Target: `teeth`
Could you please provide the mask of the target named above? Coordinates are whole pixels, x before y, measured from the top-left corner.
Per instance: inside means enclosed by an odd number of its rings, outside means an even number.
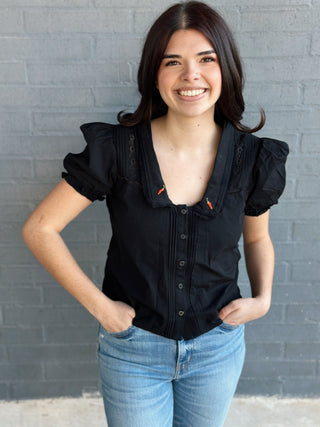
[[[178,91],[179,95],[191,97],[199,95],[205,92],[205,89],[199,89],[195,90],[184,90]]]

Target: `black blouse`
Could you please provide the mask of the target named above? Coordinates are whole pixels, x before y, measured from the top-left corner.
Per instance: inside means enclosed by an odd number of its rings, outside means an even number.
[[[237,283],[239,254],[238,243],[243,229],[244,215],[257,216],[267,211],[277,201],[285,186],[285,163],[289,148],[284,142],[239,132],[229,123],[225,124],[217,153],[213,172],[201,201],[192,206],[173,204],[167,194],[153,146],[150,125],[140,125],[130,128],[102,123],[91,123],[80,126],[88,145],[81,154],[68,154],[63,162],[67,173],[62,174],[63,178],[80,193],[92,201],[106,199],[112,227],[112,237],[109,248],[102,290],[110,299],[124,301],[135,309],[136,315],[133,324],[139,327],[172,339],[191,339],[221,324],[218,314],[220,309],[234,299],[241,297]]]

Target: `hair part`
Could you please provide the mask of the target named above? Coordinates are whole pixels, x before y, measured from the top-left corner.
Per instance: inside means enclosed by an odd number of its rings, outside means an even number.
[[[141,95],[141,100],[135,112],[125,114],[121,111],[118,115],[118,121],[125,126],[131,126],[141,123],[150,123],[152,119],[165,115],[169,109],[162,99],[156,85],[158,71],[164,54],[170,39],[176,31],[192,29],[198,31],[204,35],[212,45],[217,53],[222,75],[222,87],[220,96],[215,106],[214,120],[221,125],[225,120],[229,121],[240,131],[250,133],[260,130],[265,125],[265,115],[264,110],[260,108],[260,122],[253,129],[241,124],[245,105],[242,93],[244,84],[242,66],[236,43],[230,30],[224,19],[214,10],[204,3],[196,1],[189,1],[175,4],[165,11],[154,23],[147,34],[138,70],[138,88]]]

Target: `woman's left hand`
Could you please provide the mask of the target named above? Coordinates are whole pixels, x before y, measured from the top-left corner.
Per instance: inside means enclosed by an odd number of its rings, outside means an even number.
[[[270,303],[263,299],[258,297],[254,297],[250,298],[240,298],[232,301],[221,309],[219,313],[220,319],[229,324],[234,325],[239,325],[259,318],[265,315],[268,311],[270,307]]]

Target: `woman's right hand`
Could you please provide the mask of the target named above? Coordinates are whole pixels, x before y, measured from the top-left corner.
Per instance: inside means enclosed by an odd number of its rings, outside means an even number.
[[[130,327],[135,316],[135,312],[134,308],[123,302],[119,301],[115,301],[109,300],[108,308],[104,312],[100,319],[98,319],[100,323],[104,329],[111,333],[118,333],[124,331]]]

